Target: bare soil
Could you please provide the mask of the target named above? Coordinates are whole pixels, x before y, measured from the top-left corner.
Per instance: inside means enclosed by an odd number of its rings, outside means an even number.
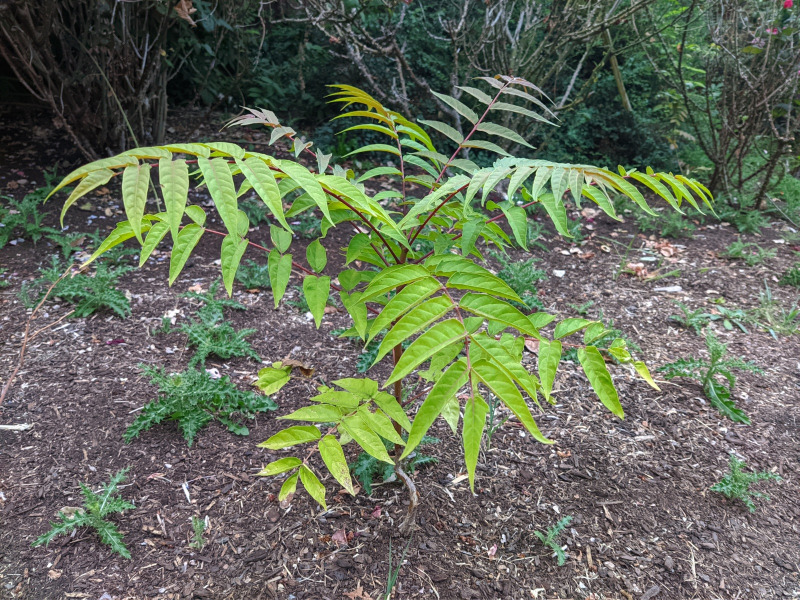
[[[287,507],[276,501],[281,479],[254,476],[264,465],[283,454],[255,447],[285,425],[275,418],[303,405],[321,382],[354,375],[360,347],[329,332],[350,325],[343,310],[327,313],[319,331],[307,317],[285,303],[275,311],[271,292],[249,293],[237,284],[233,295],[249,309],[227,313],[236,326],[259,329],[249,340],[266,363],[289,356],[315,369],[311,378],[298,378],[274,397],[280,408],[249,423],[250,437],[236,437],[217,424],[208,425],[189,449],[174,424],[159,425],[127,445],[121,434],[156,391],[141,375],[140,363],[181,371],[189,360],[183,335],[153,335],[166,311],[177,308],[184,319],[197,305],[179,295],[194,285],[206,289],[218,275],[219,240],[206,235],[177,284],[167,288],[168,247],[121,281],[131,297],[132,315],[124,320],[105,313],[64,321],[37,336],[0,412],[0,425],[32,424],[26,431],[0,430],[0,599],[149,599],[381,599],[389,572],[389,541],[395,565],[408,546],[393,598],[486,599],[705,599],[800,598],[800,496],[798,485],[800,382],[800,336],[775,338],[752,326],[748,334],[711,325],[733,354],[758,363],[765,375],[741,374],[734,396],[753,421],[748,427],[725,419],[705,400],[696,382],[658,380],[663,392],[655,392],[624,369],[611,366],[627,417],[621,421],[604,410],[576,365],[563,362],[556,384],[558,403],[534,414],[554,446],[537,445],[512,418],[501,427],[480,459],[474,497],[464,476],[460,444],[440,421],[431,430],[442,442],[424,448],[440,462],[414,475],[422,496],[417,530],[410,539],[398,537],[395,528],[405,510],[406,492],[398,483],[377,485],[371,496],[328,493],[329,510],[323,511],[301,491]],[[746,239],[777,250],[777,257],[753,269],[718,256],[738,235],[717,222],[699,226],[692,239],[666,241],[640,235],[631,219],[621,225],[598,215],[590,219],[587,241],[580,247],[547,233],[544,249],[531,250],[549,276],[539,287],[546,308],[564,317],[577,316],[573,306],[592,301],[588,315],[610,320],[639,346],[652,369],[680,357],[705,355],[702,338],[669,322],[676,301],[713,310],[712,298],[725,298],[727,307],[756,307],[765,280],[785,308],[798,299],[797,289],[780,287],[776,279],[796,258],[780,222]],[[48,547],[30,548],[62,507],[79,505],[79,482],[97,487],[124,466],[131,468],[121,494],[137,508],[115,517],[133,557],[129,561],[110,552],[90,530],[55,539]],[[42,182],[41,168],[58,160],[79,161],[49,128],[37,135],[39,153],[28,152],[31,123],[8,113],[0,117],[0,192],[18,197]],[[25,242],[0,249],[0,264],[11,275],[11,286],[0,290],[0,387],[17,364],[27,314],[16,293],[55,250],[51,244]],[[771,499],[757,501],[757,513],[708,490],[725,474],[730,452],[743,457],[750,468],[778,472],[783,481],[759,486]],[[113,189],[90,198],[92,212],[73,209],[66,218],[71,231],[109,230],[122,211]],[[535,536],[567,514],[575,518],[561,539],[569,557],[562,568]],[[261,365],[252,360],[210,361],[206,363],[247,389]],[[680,276],[654,280],[618,273],[620,264],[638,263],[662,273],[679,268]],[[192,548],[191,516],[209,519],[202,550]],[[54,300],[33,330],[59,319],[70,307]],[[177,125],[183,137],[211,138],[214,127],[196,132]],[[340,265],[342,238],[327,242],[329,255]],[[48,204],[48,224],[55,225],[62,197]],[[269,239],[264,225],[250,236],[256,241]],[[525,363],[535,369],[536,355],[526,351]],[[296,240],[294,253],[303,257],[303,240]]]

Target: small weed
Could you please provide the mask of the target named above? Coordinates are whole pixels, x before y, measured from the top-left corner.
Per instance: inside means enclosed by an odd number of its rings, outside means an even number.
[[[198,432],[211,421],[217,420],[236,435],[249,435],[249,430],[234,415],[249,419],[254,418],[257,413],[275,410],[278,405],[269,397],[239,390],[227,377],[214,379],[207,371],[190,368],[183,372],[167,375],[163,369],[158,369],[145,365],[140,365],[144,373],[158,388],[158,398],[145,405],[140,414],[124,433],[124,440],[129,443],[141,433],[164,421],[176,421],[187,443],[191,446]]]
[[[261,200],[254,198],[249,198],[239,202],[239,209],[245,213],[251,226],[256,226],[262,223],[270,223],[267,206]]]
[[[691,329],[696,335],[701,335],[703,329],[710,321],[710,315],[701,309],[691,310],[683,303],[675,301],[674,304],[680,309],[682,314],[674,314],[669,316],[668,320],[686,329]]]
[[[544,534],[538,530],[534,532],[538,539],[546,546],[553,550],[554,555],[557,559],[558,566],[563,566],[566,561],[566,555],[562,547],[556,541],[558,537],[572,521],[572,516],[566,516],[560,520],[554,525],[548,529]]]
[[[235,300],[228,298],[216,298],[220,284],[220,280],[218,277],[209,287],[208,291],[204,293],[190,292],[181,293],[181,297],[197,300],[202,303],[202,307],[197,311],[197,315],[204,324],[212,325],[222,320],[224,309],[229,308],[236,310],[246,310],[245,306]]]
[[[689,218],[675,211],[669,210],[659,214],[659,216],[654,216],[643,212],[637,213],[636,220],[639,229],[643,232],[657,232],[660,237],[669,238],[691,238],[696,228]]]
[[[586,237],[584,232],[582,223],[580,219],[568,223],[568,230],[571,236],[570,242],[577,245],[584,241]]]
[[[769,223],[768,219],[763,215],[761,211],[754,209],[746,210],[730,208],[726,210],[723,210],[719,213],[721,220],[728,222],[736,228],[739,233],[750,234],[757,234]]]
[[[27,195],[20,201],[8,196],[0,197],[0,249],[16,236],[32,240],[34,244],[44,237],[49,234],[60,235],[60,230],[42,225],[45,215],[41,210],[42,201],[41,194],[34,192]],[[46,189],[44,196],[50,191]]]
[[[10,281],[6,275],[4,274],[8,271],[4,268],[0,268],[0,288],[4,288],[10,286]]]
[[[760,306],[747,312],[750,320],[769,333],[776,339],[778,334],[785,336],[790,336],[800,331],[800,309],[796,303],[787,311],[772,295],[769,285],[765,281],[765,289],[759,293]]]
[[[203,534],[206,528],[206,521],[193,515],[191,521],[193,533],[193,539],[188,546],[200,550],[202,550],[205,545],[205,541],[203,537]]]
[[[609,319],[608,323],[603,323],[604,331],[600,332],[600,335],[592,340],[591,344],[597,348],[606,350],[618,339],[624,341],[624,347],[639,353],[642,349],[619,329],[615,328],[613,319]],[[562,361],[571,361],[578,364],[577,348],[568,348],[562,355]],[[597,320],[602,322],[604,317],[601,310]]]
[[[718,483],[711,487],[711,491],[719,492],[728,498],[741,500],[751,512],[756,512],[756,506],[751,498],[762,498],[769,500],[768,495],[750,490],[751,485],[763,480],[773,480],[780,481],[781,477],[776,474],[764,471],[760,472],[745,472],[746,463],[731,453],[729,465],[730,472]]]
[[[295,220],[291,222],[293,231],[302,239],[317,239],[321,234],[321,219],[313,211],[309,210],[298,215]]]
[[[527,235],[527,239],[529,248],[535,246],[546,252],[549,250],[546,245],[540,241],[541,239],[547,231],[545,227],[542,223],[528,218],[527,224],[528,228]]]
[[[800,262],[797,262],[783,274],[779,282],[780,285],[787,286],[791,286],[795,287],[800,288]]]
[[[761,248],[757,243],[747,243],[737,240],[728,246],[726,250],[722,253],[722,257],[739,260],[743,260],[747,266],[751,267],[759,265],[763,263],[767,260],[775,257],[777,253],[777,249],[767,249]]]
[[[83,507],[76,510],[70,514],[63,510],[58,513],[60,521],[56,522],[50,522],[51,527],[50,531],[36,539],[32,546],[48,545],[56,536],[68,534],[80,527],[89,527],[95,530],[103,543],[111,547],[112,551],[117,553],[126,558],[132,558],[123,541],[123,536],[118,530],[115,524],[105,519],[108,515],[134,509],[134,505],[115,495],[119,484],[124,480],[128,469],[123,469],[112,476],[108,484],[104,484],[98,495],[84,484],[80,483],[81,492],[84,498]]]
[[[395,568],[393,564],[392,541],[390,536],[389,543],[389,574],[387,581],[386,591],[380,600],[390,600],[394,588],[399,577],[400,570],[405,560],[408,551],[413,541],[413,535],[411,535]]]
[[[362,485],[365,492],[371,496],[373,483],[378,477],[381,482],[390,482],[395,480],[394,466],[379,460],[365,452],[361,452],[355,461],[349,465],[352,474]],[[403,467],[407,473],[412,474],[419,468],[424,468],[437,463],[439,459],[414,451],[403,462]],[[428,436],[423,436],[420,446],[439,443],[439,439]],[[382,439],[387,451],[392,451],[395,445]]]
[[[591,300],[581,305],[571,304],[567,305],[574,310],[577,314],[584,317],[588,316],[590,309],[594,306],[595,302]]]
[[[658,370],[664,373],[666,378],[670,380],[676,377],[685,377],[699,381],[706,397],[719,412],[733,421],[749,424],[750,420],[742,410],[736,407],[731,397],[736,383],[736,378],[732,371],[737,370],[747,371],[755,373],[764,373],[761,369],[754,364],[737,357],[731,358],[725,358],[727,351],[727,346],[719,341],[711,331],[707,331],[705,337],[710,360],[691,358],[684,358],[662,366]]]
[[[229,321],[209,322],[201,318],[200,322],[190,318],[188,323],[184,323],[174,329],[188,336],[187,345],[196,349],[195,353],[189,363],[190,367],[199,364],[204,365],[207,358],[212,355],[224,360],[236,357],[248,357],[260,362],[260,357],[252,348],[245,338],[255,333],[257,329],[248,329],[236,330]],[[199,316],[202,311],[198,311]]]
[[[271,289],[271,283],[267,264],[260,264],[248,258],[238,269],[235,277],[238,282],[242,284],[245,289],[250,290],[258,289],[261,290],[267,290]]]
[[[545,308],[538,296],[537,282],[546,279],[546,271],[534,268],[534,264],[540,260],[536,258],[530,258],[526,260],[511,263],[504,255],[497,253],[492,254],[500,262],[503,267],[497,274],[499,278],[509,285],[519,297],[523,299],[524,305],[514,302],[510,302],[518,308],[528,311]]]
[[[50,294],[50,298],[59,298],[75,306],[73,316],[79,318],[86,317],[102,309],[108,309],[123,319],[130,314],[130,302],[125,294],[116,288],[119,278],[133,268],[129,267],[113,267],[103,262],[98,262],[94,274],[78,272],[59,280],[66,267],[54,256],[50,267],[40,269],[42,277],[32,282],[25,282],[19,294],[20,299],[27,308],[32,308],[38,303],[52,284],[57,283]]]

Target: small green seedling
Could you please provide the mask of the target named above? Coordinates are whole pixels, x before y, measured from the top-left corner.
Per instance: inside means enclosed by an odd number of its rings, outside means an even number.
[[[40,302],[49,287],[55,284],[49,298],[58,298],[75,306],[73,316],[79,318],[87,317],[100,310],[108,309],[121,318],[127,317],[130,313],[130,302],[126,294],[116,288],[120,277],[132,269],[131,267],[114,267],[104,262],[99,262],[93,274],[78,272],[62,278],[66,267],[54,256],[50,267],[40,269],[42,277],[31,283],[27,282],[23,285],[19,295],[23,305],[31,309]]]
[[[247,290],[271,290],[271,284],[268,267],[266,263],[260,264],[250,259],[246,259],[240,266],[236,274],[235,279]]]
[[[706,397],[720,413],[734,421],[749,424],[750,420],[742,410],[736,407],[731,397],[736,383],[736,378],[732,371],[737,370],[747,371],[755,373],[764,373],[759,367],[738,357],[730,358],[725,358],[727,351],[727,345],[721,343],[712,332],[708,331],[705,336],[706,345],[709,353],[710,360],[691,358],[680,359],[657,369],[665,374],[666,379],[672,379],[676,377],[686,377],[699,381]]]
[[[488,394],[487,402],[488,406],[488,422],[484,432],[485,438],[485,445],[486,451],[490,451],[493,435],[509,420],[510,414],[503,417],[498,416],[498,410],[501,406],[501,403],[499,402],[494,394]]]
[[[755,483],[765,480],[781,481],[781,477],[774,473],[765,471],[757,472],[745,472],[746,463],[731,453],[729,465],[730,472],[718,483],[711,487],[711,491],[719,492],[728,498],[741,500],[751,512],[756,512],[756,505],[751,498],[761,498],[769,500],[769,496],[763,493],[751,491],[750,486]]]
[[[144,431],[163,421],[176,421],[187,443],[191,446],[197,434],[205,425],[214,420],[218,421],[234,434],[245,436],[249,434],[248,428],[240,422],[240,417],[251,420],[257,413],[275,410],[279,406],[269,397],[239,390],[227,377],[215,378],[207,372],[190,368],[183,372],[167,375],[164,371],[145,365],[140,365],[145,375],[149,377],[151,382],[159,387],[158,399],[146,404],[137,418],[124,434],[124,441],[130,442]]]
[[[400,570],[405,560],[409,548],[413,540],[413,535],[411,535],[395,568],[393,562],[392,542],[390,537],[389,544],[389,576],[387,580],[386,592],[379,600],[390,600],[392,592],[398,580]]]
[[[767,260],[775,257],[777,253],[777,249],[765,249],[754,243],[748,243],[738,240],[728,246],[726,250],[722,253],[722,256],[730,259],[743,260],[748,267],[752,267],[762,264]]]
[[[205,541],[203,537],[203,534],[206,528],[206,521],[193,515],[191,521],[193,532],[193,539],[190,543],[189,546],[198,550],[202,550],[205,545]]]
[[[545,534],[537,530],[533,532],[543,544],[553,550],[554,555],[557,559],[558,566],[563,566],[566,561],[566,555],[562,547],[556,541],[558,537],[566,528],[571,522],[573,518],[569,515],[560,520],[554,525],[546,530]]]
[[[780,285],[787,286],[792,286],[800,289],[800,262],[797,262],[783,274],[779,282]]]
[[[7,270],[2,268],[0,268],[0,288],[8,287],[10,285],[10,281],[6,275]]]
[[[63,510],[58,513],[60,521],[50,523],[51,527],[50,531],[35,540],[31,546],[48,545],[56,536],[68,534],[80,527],[88,527],[95,530],[103,543],[111,547],[112,551],[117,553],[126,558],[131,556],[123,541],[123,537],[114,523],[104,519],[109,515],[135,509],[134,505],[115,495],[118,485],[124,480],[128,469],[126,468],[112,476],[109,483],[103,486],[99,494],[94,493],[89,487],[81,483],[81,492],[84,498],[84,505],[70,514]]]
[[[657,217],[646,213],[637,213],[636,220],[639,229],[643,232],[657,232],[660,237],[669,238],[692,238],[696,228],[694,224],[685,216],[673,211],[663,211]]]

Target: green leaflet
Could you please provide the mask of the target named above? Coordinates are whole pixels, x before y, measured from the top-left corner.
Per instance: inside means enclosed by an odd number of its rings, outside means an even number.
[[[460,300],[459,306],[474,314],[485,318],[489,320],[498,321],[527,335],[540,339],[538,331],[523,313],[508,303],[486,294],[467,293]]]
[[[185,208],[185,213],[193,222],[202,227],[205,223],[206,219],[206,214],[204,210],[199,206],[195,205],[190,205]]]
[[[638,374],[654,389],[657,391],[660,391],[660,389],[653,379],[646,364],[642,361],[634,361],[633,365]]]
[[[524,138],[514,131],[506,127],[496,124],[487,122],[483,122],[477,125],[477,130],[488,134],[504,138],[529,148],[534,148]]]
[[[249,157],[243,161],[236,158],[236,163],[247,180],[270,211],[287,232],[292,230],[286,220],[283,208],[281,193],[272,170],[263,159],[256,157]]]
[[[64,216],[72,205],[92,190],[108,183],[114,175],[114,171],[107,169],[101,169],[98,171],[93,171],[88,175],[82,179],[69,196],[61,209],[61,227],[64,227]],[[48,198],[55,193],[58,189],[67,184],[63,183],[68,179],[64,179],[48,196]]]
[[[501,209],[505,215],[516,241],[523,249],[527,250],[527,238],[528,228],[527,215],[524,209],[518,206],[513,205],[509,206],[505,205],[501,205]]]
[[[312,401],[329,404],[348,409],[347,413],[352,411],[350,410],[357,408],[362,398],[359,396],[346,391],[341,391],[326,389],[327,390],[311,398]]]
[[[288,160],[280,160],[278,165],[280,169],[307,192],[329,222],[333,224],[328,206],[327,196],[324,190],[313,174],[301,165]]]
[[[146,237],[142,246],[139,259],[139,267],[143,266],[157,246],[163,239],[169,230],[169,225],[163,221],[159,221],[151,228]]]
[[[369,336],[367,342],[371,340],[394,321],[419,304],[442,287],[435,278],[425,278],[406,286],[391,299],[372,323]]]
[[[300,479],[307,492],[317,503],[321,505],[324,510],[327,510],[327,506],[325,500],[325,488],[314,473],[306,466],[302,465],[299,470]]]
[[[160,158],[159,163],[159,180],[165,204],[167,219],[174,243],[177,239],[179,229],[186,206],[189,183],[188,167],[184,159],[171,160],[170,158]]]
[[[299,473],[299,471],[287,478],[281,488],[278,497],[278,501],[282,502],[293,496],[296,490]]]
[[[273,367],[265,367],[258,371],[258,378],[255,384],[264,394],[271,395],[279,391],[290,380],[291,366],[284,367],[277,363],[273,363]]]
[[[274,225],[270,225],[270,237],[273,244],[280,253],[285,253],[288,249],[292,240],[292,234],[288,231]]]
[[[559,339],[568,336],[585,328],[592,324],[593,322],[585,319],[577,318],[568,318],[558,323],[555,328],[554,333],[554,338]]]
[[[326,276],[314,276],[308,275],[303,280],[303,290],[308,304],[315,321],[316,327],[319,328],[324,314],[324,310],[330,293],[330,277]]]
[[[354,394],[364,399],[368,399],[373,397],[379,393],[379,386],[377,381],[367,378],[344,378],[331,382],[334,384],[353,394]]]
[[[268,268],[273,294],[275,308],[277,308],[280,301],[284,295],[291,275],[292,262],[290,254],[280,254],[276,249],[270,251],[268,259]]]
[[[327,252],[318,239],[315,239],[307,246],[306,253],[307,260],[309,265],[315,272],[319,273],[323,271],[327,263]]]
[[[171,286],[177,278],[185,265],[190,255],[202,236],[205,230],[197,224],[192,223],[187,225],[179,231],[178,237],[174,244],[170,258],[169,279],[169,285]]]
[[[267,448],[273,450],[277,450],[320,439],[321,435],[317,427],[311,426],[293,426],[276,433],[264,442],[258,444],[258,447]]]
[[[452,364],[432,388],[427,397],[420,407],[412,424],[404,452],[400,458],[405,458],[416,448],[435,420],[442,412],[447,402],[456,397],[457,392],[467,382],[468,376],[466,361],[461,359]]]
[[[340,427],[369,454],[380,461],[394,465],[394,462],[387,452],[385,447],[379,436],[374,432],[363,419],[363,416],[359,413],[345,418],[341,421]]]
[[[228,234],[223,240],[221,247],[221,268],[224,286],[229,296],[232,296],[232,288],[235,276],[242,258],[249,244],[247,240],[236,235]]]
[[[624,418],[624,412],[619,401],[618,394],[616,390],[603,358],[599,351],[594,346],[588,346],[585,348],[579,348],[577,353],[579,361],[592,387],[602,402],[612,413],[620,418]]]
[[[419,123],[425,126],[433,128],[447,137],[458,145],[460,145],[464,140],[464,136],[453,127],[445,123],[439,121],[425,120],[419,120]]]
[[[210,160],[204,157],[198,157],[198,163],[209,193],[228,232],[235,235],[238,233],[238,200],[230,167],[224,158],[214,158]]]
[[[367,309],[366,305],[361,299],[361,293],[355,292],[348,294],[342,291],[339,293],[342,303],[353,321],[354,327],[360,338],[364,339],[369,325],[367,314]]]
[[[507,374],[495,365],[485,360],[480,360],[473,365],[473,374],[500,400],[509,408],[528,431],[538,442],[549,444],[553,442],[542,435],[531,414],[529,408],[517,387]]]
[[[568,228],[566,210],[561,198],[551,193],[546,193],[539,197],[540,202],[544,207],[554,225],[559,233],[566,237],[571,237]]]
[[[521,364],[521,358],[512,355],[508,348],[499,341],[488,335],[478,334],[472,337],[471,352],[475,346],[484,351],[484,358],[503,371],[514,383],[518,385],[538,404],[536,393],[540,386],[536,380]]]
[[[279,419],[288,420],[316,422],[324,423],[337,422],[342,418],[342,411],[333,405],[325,404],[318,404],[305,406],[285,416],[279,417]]]
[[[144,164],[128,166],[123,170],[122,187],[123,202],[127,219],[131,223],[133,232],[139,243],[143,243],[141,232],[141,222],[144,215],[148,189],[150,181],[150,164]]]
[[[473,393],[473,396],[467,402],[465,406],[462,430],[462,435],[465,463],[467,469],[471,490],[473,494],[475,493],[474,484],[476,466],[487,415],[489,408],[487,404],[480,395]]]
[[[436,324],[414,341],[405,351],[396,364],[389,378],[384,385],[385,387],[396,381],[401,380],[415,368],[428,359],[435,353],[467,335],[464,323],[455,318],[451,318]]]
[[[87,266],[108,250],[134,237],[132,229],[128,221],[124,221],[117,224],[115,228],[100,245],[96,251],[81,265],[82,268]],[[150,227],[149,223],[143,222],[141,231],[148,231]]]
[[[538,371],[543,395],[548,402],[553,402],[551,395],[557,369],[561,359],[562,349],[562,343],[556,340],[548,341],[542,339],[539,343],[538,360]]]
[[[208,142],[202,143],[216,153],[239,159],[243,158],[245,154],[245,150],[239,146],[233,143],[218,141],[220,142]]]
[[[406,264],[392,266],[384,269],[373,279],[367,287],[362,298],[363,301],[367,301],[397,288],[401,286],[409,284],[424,278],[431,278],[430,273],[423,267],[419,265]]]
[[[320,455],[329,471],[338,482],[352,495],[356,493],[352,482],[348,465],[342,448],[339,442],[334,436],[329,434],[323,437],[318,444]]]
[[[376,392],[372,398],[373,402],[385,413],[402,427],[406,431],[410,431],[412,425],[402,406],[400,405],[395,397],[385,392]]]
[[[399,445],[405,445],[404,441],[396,431],[391,421],[382,411],[378,410],[374,413],[370,411],[367,405],[363,405],[357,410],[361,416],[363,421],[367,423],[371,430],[377,434],[382,438],[392,443]]]
[[[302,461],[298,458],[292,457],[287,457],[272,462],[263,468],[257,475],[260,476],[272,476],[286,472],[301,465]]]
[[[475,112],[463,103],[453,97],[435,92],[430,92],[435,96],[450,107],[456,112],[475,125],[479,118]]]
[[[483,293],[506,298],[522,303],[522,299],[503,281],[497,277],[488,273],[471,273],[457,272],[447,280],[446,287],[452,289],[460,289]]]
[[[460,243],[462,251],[462,255],[466,257],[473,252],[475,243],[482,231],[485,225],[485,218],[479,216],[471,219],[463,223],[462,230],[463,234]]]
[[[63,226],[63,216],[69,206],[91,190],[107,182],[114,173],[112,169],[125,167],[138,164],[138,160],[134,157],[129,155],[121,154],[118,156],[97,160],[76,169],[69,174],[48,194],[47,198],[49,198],[61,189],[77,180],[85,177],[87,179],[91,178],[95,182],[107,176],[108,178],[102,183],[81,185],[83,182],[76,187],[66,202],[61,214],[62,224]]]
[[[454,308],[452,301],[446,296],[438,296],[422,303],[402,317],[389,331],[381,342],[373,365],[380,361],[388,352],[411,336],[416,334]]]

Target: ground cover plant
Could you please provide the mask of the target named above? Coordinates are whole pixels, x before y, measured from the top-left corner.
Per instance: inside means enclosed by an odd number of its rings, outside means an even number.
[[[249,435],[248,428],[242,423],[243,419],[252,419],[259,413],[276,410],[278,406],[271,398],[249,391],[241,391],[226,377],[215,377],[207,371],[191,367],[180,373],[168,374],[163,370],[141,364],[143,374],[150,379],[151,383],[158,386],[158,398],[146,404],[134,421],[125,431],[124,440],[130,442],[152,427],[165,421],[175,421],[188,445],[192,445],[199,431],[214,419],[227,427],[229,431],[237,435]]]
[[[124,481],[127,469],[123,469],[112,476],[108,484],[104,484],[100,492],[96,493],[83,483],[80,484],[81,493],[84,499],[83,506],[76,509],[69,514],[64,511],[59,511],[60,521],[50,523],[52,528],[34,541],[33,546],[48,545],[55,537],[72,533],[78,528],[83,527],[93,528],[100,538],[101,542],[111,547],[112,551],[126,558],[131,558],[130,553],[124,543],[122,535],[115,524],[105,519],[110,515],[134,509],[134,505],[117,495],[118,485]]]
[[[755,363],[745,361],[737,357],[726,357],[728,346],[720,342],[713,332],[706,331],[705,338],[709,359],[683,358],[658,368],[668,380],[678,377],[696,379],[700,384],[704,394],[714,407],[723,415],[734,421],[749,424],[750,420],[743,410],[736,406],[732,396],[736,383],[736,378],[732,371],[741,370],[756,373],[764,373]]]
[[[106,308],[121,318],[127,317],[130,313],[130,301],[124,292],[117,288],[121,276],[133,268],[128,266],[116,267],[104,261],[98,262],[92,273],[89,269],[70,272],[65,275],[66,267],[54,256],[49,267],[40,268],[41,277],[31,282],[26,282],[20,291],[20,298],[27,307],[32,308],[42,300],[50,287],[49,298],[58,298],[75,306],[73,316],[77,318],[86,317]]]
[[[800,288],[800,261],[788,269],[786,271],[782,276],[779,283],[785,286],[791,286],[795,287]]]
[[[745,472],[746,463],[731,453],[729,461],[729,473],[719,482],[709,489],[722,494],[729,499],[741,501],[751,512],[756,512],[756,507],[753,498],[770,500],[767,495],[750,489],[751,485],[760,481],[769,480],[781,481],[781,478],[776,474],[768,471],[750,472]]]
[[[566,555],[562,547],[557,541],[558,538],[573,520],[571,516],[565,516],[543,533],[540,531],[533,531],[537,538],[547,547],[552,550],[557,560],[558,566],[563,566],[566,561]]]
[[[759,265],[776,256],[778,250],[772,249],[765,249],[754,243],[748,243],[738,240],[730,245],[722,255],[727,258],[743,260],[748,267]]]
[[[369,144],[352,152],[388,154],[391,161],[357,176],[300,140],[269,111],[250,110],[232,122],[237,125],[262,124],[273,128],[273,141],[289,136],[297,156],[304,152],[316,157],[316,173],[298,162],[249,151],[231,143],[191,143],[136,149],[83,166],[66,177],[56,189],[77,183],[64,205],[62,214],[83,195],[121,174],[127,221],[121,222],[91,258],[133,237],[142,245],[141,258],[144,262],[169,233],[173,241],[168,282],[174,283],[201,237],[208,233],[222,237],[221,260],[223,283],[230,294],[239,263],[248,247],[249,220],[238,208],[237,196],[253,188],[273,215],[268,263],[275,305],[281,301],[293,272],[301,274],[304,295],[318,328],[331,290],[337,291],[359,337],[368,342],[387,328],[374,363],[391,355],[391,372],[382,384],[370,378],[343,378],[318,387],[311,404],[281,418],[328,425],[295,425],[278,432],[259,446],[275,451],[311,442],[317,446],[300,457],[286,456],[266,465],[261,474],[286,476],[278,499],[289,499],[300,483],[323,508],[327,506],[316,453],[335,479],[350,493],[355,493],[343,448],[350,443],[390,466],[409,491],[409,509],[399,528],[404,534],[412,530],[420,493],[402,466],[440,414],[456,433],[460,423],[465,467],[472,490],[488,408],[484,395],[493,393],[537,442],[552,443],[539,429],[523,393],[537,406],[540,397],[551,403],[554,380],[564,345],[577,348],[578,364],[604,406],[619,418],[625,414],[604,357],[613,357],[657,389],[644,362],[635,360],[620,337],[603,350],[592,344],[608,331],[601,322],[572,318],[560,320],[548,334],[543,331],[557,319],[543,312],[524,314],[509,302],[524,302],[506,283],[476,262],[487,248],[527,247],[526,207],[541,204],[560,235],[571,236],[563,198],[568,191],[577,205],[589,201],[616,218],[608,193],[624,194],[645,211],[653,212],[635,184],[641,184],[678,211],[684,205],[712,207],[710,194],[700,183],[679,175],[621,169],[617,172],[597,167],[514,158],[492,140],[505,139],[526,146],[523,136],[487,118],[509,112],[541,121],[552,118],[539,90],[526,80],[504,77],[480,78],[485,89],[462,85],[479,109],[448,96],[436,96],[474,125],[466,136],[441,121],[411,121],[355,87],[335,85],[332,99],[350,110],[337,118],[367,119],[347,129],[377,131],[388,143]],[[290,252],[293,230],[287,219],[317,209],[321,214],[321,236],[308,245],[303,265]],[[329,261],[322,240],[330,228],[342,224],[357,230],[346,248],[346,267],[336,278],[323,274]],[[226,231],[206,228],[206,213],[199,205],[187,205],[189,162],[196,164]],[[429,391],[405,404],[403,383],[424,364],[434,383]],[[146,214],[152,160],[157,160],[165,212]],[[398,189],[376,201],[361,184],[378,175],[396,177]],[[261,370],[258,385],[273,393],[289,380],[288,368],[273,366]],[[537,376],[520,365],[525,336],[539,340]],[[509,198],[520,191],[522,204],[493,200],[492,191],[507,178]],[[413,250],[418,234],[427,226],[433,228],[433,249],[424,252]],[[469,148],[502,156],[484,167],[464,155]],[[429,131],[451,148],[443,154]],[[430,190],[420,197],[412,195],[412,186]],[[561,341],[582,332],[582,343]],[[505,220],[511,235],[497,223]]]

